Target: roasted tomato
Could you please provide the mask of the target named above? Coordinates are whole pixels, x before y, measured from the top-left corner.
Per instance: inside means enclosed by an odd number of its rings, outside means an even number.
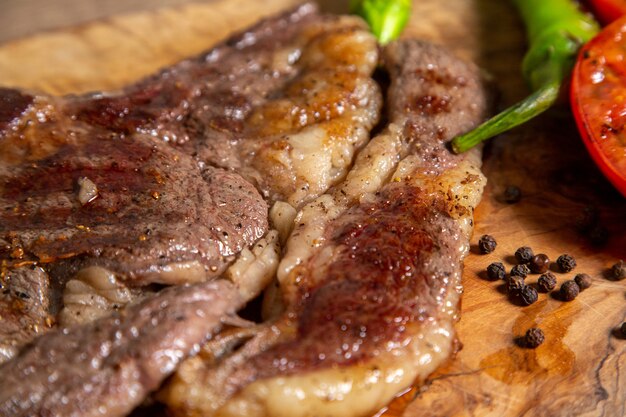
[[[626,14],[626,0],[589,0],[588,3],[594,14],[598,19],[598,20],[604,24],[608,24]]]
[[[626,195],[626,31],[626,15],[605,28],[595,37],[581,48],[572,76],[571,91],[571,104],[581,136],[589,152],[603,173],[625,197]]]

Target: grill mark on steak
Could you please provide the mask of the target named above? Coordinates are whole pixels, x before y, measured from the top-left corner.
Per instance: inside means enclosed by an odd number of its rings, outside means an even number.
[[[388,92],[390,125],[361,151],[346,181],[304,207],[298,215],[278,276],[288,310],[280,317],[237,352],[216,366],[196,357],[183,364],[160,398],[178,415],[244,416],[252,409],[257,417],[278,413],[295,416],[322,415],[371,415],[417,378],[424,378],[454,351],[453,323],[458,307],[462,260],[468,248],[472,211],[480,199],[483,184],[478,150],[455,157],[446,149],[445,141],[479,124],[486,117],[488,102],[478,69],[459,60],[442,49],[426,43],[406,40],[388,45],[384,57],[392,82]],[[424,97],[446,97],[449,108],[432,111],[410,105]],[[414,77],[421,70],[426,76]]]
[[[146,395],[158,387],[180,362],[219,329],[223,320],[241,307],[243,301],[232,284],[225,281],[215,282],[169,288],[146,300],[125,310],[94,322],[49,333],[37,339],[15,358],[0,367],[0,415],[21,416],[124,416],[143,401]]]

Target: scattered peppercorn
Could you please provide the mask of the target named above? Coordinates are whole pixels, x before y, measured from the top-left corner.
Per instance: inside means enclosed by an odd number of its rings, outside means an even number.
[[[570,255],[566,254],[562,254],[564,255],[559,256],[556,261],[557,265],[562,272],[566,273],[572,271],[576,266],[576,262],[574,258]]]
[[[539,289],[543,292],[548,292],[552,290],[556,287],[557,281],[555,275],[551,272],[546,272],[540,276],[537,282]]]
[[[548,256],[544,254],[537,254],[531,259],[530,264],[530,270],[534,273],[543,273],[548,271],[550,260]]]
[[[487,268],[487,275],[488,279],[493,280],[495,280],[504,279],[506,275],[506,271],[505,267],[502,263],[498,262],[495,262],[490,264]]]
[[[542,330],[538,328],[530,328],[526,333],[524,339],[524,345],[529,348],[536,348],[544,342],[545,338],[544,334]]]
[[[584,290],[590,287],[591,285],[591,278],[588,274],[584,273],[580,273],[575,276],[574,280],[578,286],[580,290]]]
[[[537,290],[531,286],[527,285],[525,285],[521,290],[519,294],[520,295],[520,299],[524,305],[530,305],[537,301],[538,299],[538,295]]]
[[[486,254],[490,253],[494,251],[497,245],[496,241],[492,236],[488,235],[483,235],[480,239],[478,243],[479,249],[482,254]]]
[[[531,248],[529,247],[524,246],[517,249],[515,253],[515,257],[520,264],[526,264],[530,262],[534,256],[534,254]]]
[[[520,264],[522,265],[516,265],[512,267],[510,274],[512,276],[519,276],[523,278],[526,278],[530,271],[530,269],[524,264]]]
[[[524,279],[520,276],[512,275],[508,277],[507,282],[507,289],[510,295],[514,296],[518,295],[525,286],[525,284]]]
[[[626,337],[626,322],[622,323],[622,324],[620,329],[623,336]]]
[[[516,203],[520,200],[522,195],[521,190],[516,186],[512,186],[512,185],[506,187],[503,194],[503,200],[507,203],[512,204]]]
[[[611,267],[611,275],[613,279],[617,280],[621,280],[625,278],[626,278],[626,263],[622,260],[620,260]]]
[[[579,294],[580,290],[577,284],[573,280],[568,280],[561,285],[560,292],[561,299],[564,301],[571,301],[575,299]]]

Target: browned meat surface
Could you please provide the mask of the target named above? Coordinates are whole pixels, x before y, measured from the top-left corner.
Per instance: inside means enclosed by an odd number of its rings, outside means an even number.
[[[105,267],[137,285],[152,282],[171,283],[168,276],[158,273],[172,264],[196,263],[206,276],[217,276],[225,269],[232,256],[261,237],[267,230],[267,206],[253,186],[234,173],[211,167],[201,169],[191,157],[152,138],[145,136],[123,137],[78,122],[70,125],[56,124],[40,127],[51,131],[49,135],[37,134],[40,155],[34,159],[30,153],[18,158],[8,156],[14,145],[11,134],[5,136],[0,146],[5,153],[0,171],[0,256],[12,265],[34,262],[42,264],[79,257],[81,266],[98,265]],[[50,118],[64,116],[49,114]]]
[[[224,280],[166,289],[153,297],[124,311],[88,324],[49,333],[37,339],[12,360],[0,367],[0,416],[61,416],[72,417],[105,416],[112,417],[125,415],[142,402],[148,393],[157,388],[179,363],[220,328],[221,323],[236,311],[243,302],[233,285]]]
[[[46,273],[40,267],[22,267],[15,269],[8,273],[0,283],[0,363],[13,356],[21,345],[29,341],[35,336],[48,330],[53,325],[53,319],[50,313],[51,302],[50,297],[52,290]]]
[[[280,16],[266,20],[195,58],[186,60],[126,89],[122,95],[95,94],[70,100],[64,110],[79,120],[120,134],[145,133],[177,146],[198,159],[201,163],[235,170],[242,173],[270,198],[286,200],[295,205],[315,197],[344,176],[355,148],[364,144],[370,128],[376,123],[381,102],[377,86],[370,77],[378,60],[377,44],[361,20],[350,16],[319,15],[315,4],[307,3]],[[320,173],[305,170],[314,160]]]
[[[468,251],[473,209],[479,201],[485,179],[480,172],[480,153],[476,151],[456,157],[448,152],[444,142],[480,123],[487,114],[487,99],[478,70],[434,45],[405,40],[387,47],[385,58],[392,81],[388,97],[391,125],[362,150],[345,182],[301,209],[277,273],[286,305],[285,313],[237,352],[216,365],[196,357],[183,364],[161,397],[180,415],[259,416],[372,415],[401,390],[430,373],[454,352],[454,322],[458,309],[462,259]]]

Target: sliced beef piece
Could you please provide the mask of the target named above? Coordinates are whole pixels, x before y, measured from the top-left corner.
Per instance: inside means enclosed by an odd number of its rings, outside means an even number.
[[[439,46],[406,39],[386,47],[385,62],[391,76],[389,125],[359,153],[347,179],[300,210],[277,273],[286,308],[284,315],[261,330],[238,351],[216,364],[197,356],[182,364],[160,396],[175,415],[232,416],[300,416],[323,415],[364,416],[374,414],[398,393],[427,376],[455,352],[454,322],[457,317],[461,287],[462,260],[469,248],[473,210],[479,202],[485,180],[480,171],[480,149],[454,156],[446,148],[446,141],[484,121],[489,107],[488,95],[477,68],[458,59]]]
[[[306,3],[281,15],[263,21],[197,57],[183,61],[116,94],[96,94],[70,98],[64,102],[64,113],[83,123],[104,128],[115,133],[130,135],[143,132],[175,146],[196,157],[201,164],[236,170],[257,186],[270,201],[285,200],[295,206],[312,199],[343,178],[355,153],[369,138],[368,132],[378,120],[381,99],[378,87],[371,77],[378,60],[377,44],[364,22],[357,17],[321,15],[313,3]]]
[[[96,265],[107,268],[136,285],[158,282],[168,284],[201,280],[221,274],[237,252],[253,243],[267,231],[267,206],[255,188],[237,174],[213,167],[200,168],[192,158],[150,137],[128,137],[113,135],[99,129],[83,126],[81,130],[72,128],[66,141],[48,141],[48,136],[39,136],[41,148],[50,145],[45,156],[30,163],[28,155],[19,162],[5,163],[0,170],[0,236],[4,247],[0,247],[0,255],[10,266],[28,262],[43,264],[72,262],[73,268]],[[185,270],[185,274],[167,274],[177,266]],[[11,141],[4,140],[0,147],[10,152]]]
[[[224,280],[166,289],[154,296],[121,312],[85,325],[57,330],[38,338],[15,358],[0,367],[0,416],[48,416],[85,417],[92,416],[124,416],[143,401],[147,394],[157,388],[176,366],[220,328],[222,322],[235,312],[244,303],[235,287]]]

